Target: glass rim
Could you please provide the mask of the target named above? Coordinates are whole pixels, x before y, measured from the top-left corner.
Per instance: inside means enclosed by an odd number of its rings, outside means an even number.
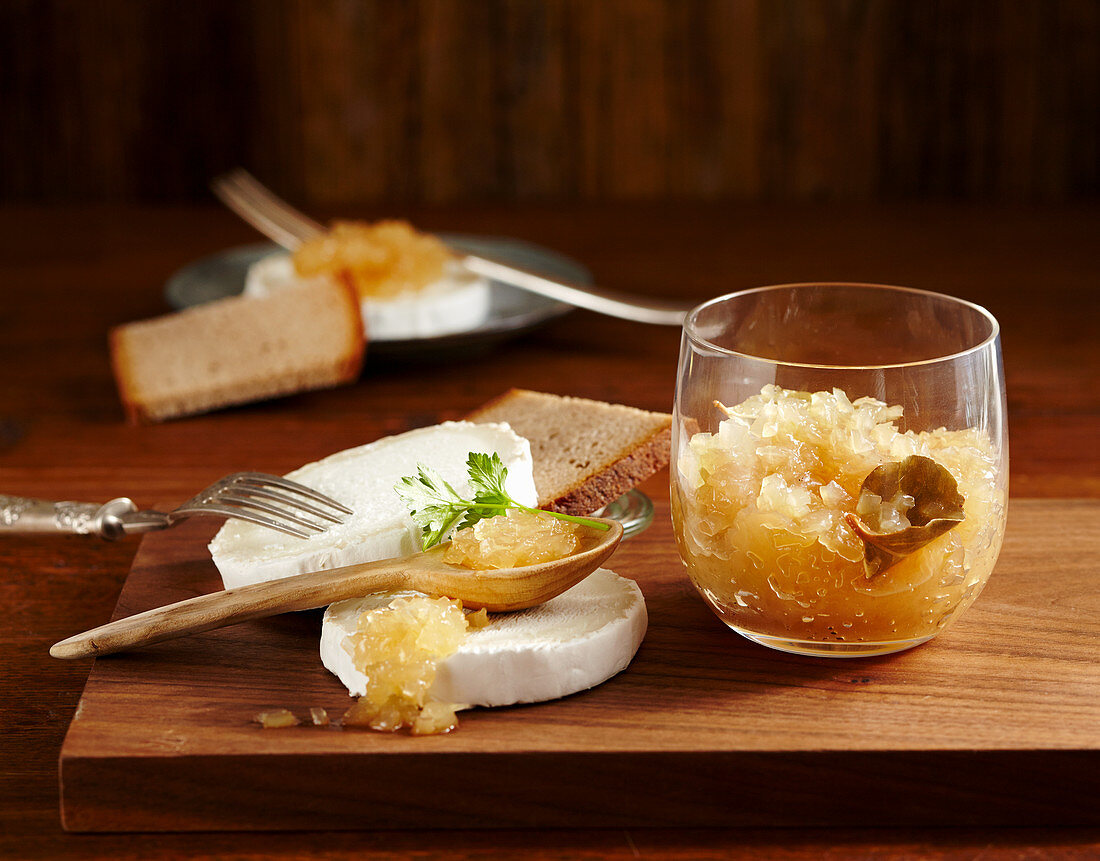
[[[683,325],[683,332],[693,344],[704,346],[718,353],[785,367],[819,369],[852,370],[875,370],[912,367],[935,364],[955,360],[982,350],[996,342],[1000,333],[999,323],[994,315],[981,305],[970,301],[938,292],[901,286],[864,282],[823,282],[812,281],[768,285],[746,289],[714,297],[700,304],[687,313]],[[720,346],[699,334],[697,324],[698,316],[712,306],[737,298],[752,294],[804,287],[834,287],[863,288],[880,291],[891,291],[931,297],[971,309],[976,312],[990,324],[990,331],[987,337],[970,347],[950,354],[907,362],[855,365],[841,364],[837,365],[800,362],[769,358]]]

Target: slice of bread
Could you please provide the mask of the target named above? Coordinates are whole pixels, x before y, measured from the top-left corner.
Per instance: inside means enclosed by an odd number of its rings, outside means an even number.
[[[330,387],[355,380],[361,370],[365,341],[357,294],[349,286],[335,282],[284,289],[264,298],[236,297],[219,300],[161,317],[119,326],[110,332],[111,361],[122,401],[131,422],[152,422],[311,389]]]
[[[566,397],[513,388],[467,416],[467,420],[477,422],[507,422],[516,433],[530,441],[540,508],[583,516],[598,510],[669,464],[670,456],[671,415],[575,397]]]

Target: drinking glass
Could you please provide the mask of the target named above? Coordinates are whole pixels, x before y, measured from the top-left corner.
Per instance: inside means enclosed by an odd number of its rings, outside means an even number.
[[[758,643],[792,653],[854,658],[897,651],[928,641],[973,603],[993,570],[1003,537],[1007,502],[1007,447],[1004,386],[998,323],[986,309],[956,298],[908,288],[855,283],[804,283],[757,288],[716,298],[692,310],[684,323],[674,410],[671,480],[672,513],[679,551],[692,582],[708,605],[731,629]]]

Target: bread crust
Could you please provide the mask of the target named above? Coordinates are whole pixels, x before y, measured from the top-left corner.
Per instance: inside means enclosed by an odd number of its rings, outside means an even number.
[[[539,505],[545,509],[570,514],[585,515],[601,509],[668,465],[671,457],[671,414],[648,413],[648,415],[666,419],[665,423],[646,437],[622,451],[601,469],[563,489],[559,488],[552,495],[544,496],[541,487]],[[581,398],[570,398],[517,388],[512,388],[486,402],[466,416],[467,421],[507,421],[507,406],[510,401],[530,395],[560,399],[564,402],[571,400],[587,401],[600,406],[616,406],[605,402]]]
[[[134,365],[128,345],[124,326],[116,326],[110,330],[108,340],[111,366],[127,421],[132,424],[150,423],[152,420],[135,394],[135,382],[132,371]]]
[[[670,454],[671,426],[658,431],[642,444],[604,471],[575,486],[553,500],[540,502],[540,508],[568,514],[585,515],[601,509],[669,465]]]
[[[171,418],[200,413],[228,406],[310,390],[329,388],[354,381],[360,373],[365,352],[366,340],[357,292],[350,284],[334,282],[333,298],[340,310],[339,315],[346,325],[342,329],[336,357],[325,365],[311,360],[296,368],[268,374],[256,373],[242,377],[229,385],[209,386],[196,385],[189,391],[168,396],[142,391],[134,372],[141,357],[133,350],[130,334],[136,324],[125,324],[113,328],[108,336],[110,358],[122,405],[128,421],[135,424],[156,422]],[[200,307],[154,319],[166,319],[200,311]],[[250,298],[247,303],[265,301]]]

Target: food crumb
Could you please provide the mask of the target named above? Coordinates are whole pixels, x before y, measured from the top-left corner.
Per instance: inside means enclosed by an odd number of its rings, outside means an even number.
[[[284,708],[260,712],[254,716],[253,721],[260,724],[265,729],[285,728],[298,725],[300,721],[292,712]]]
[[[454,704],[431,701],[424,705],[410,727],[411,735],[430,735],[446,733],[454,729],[457,725],[457,718]]]

